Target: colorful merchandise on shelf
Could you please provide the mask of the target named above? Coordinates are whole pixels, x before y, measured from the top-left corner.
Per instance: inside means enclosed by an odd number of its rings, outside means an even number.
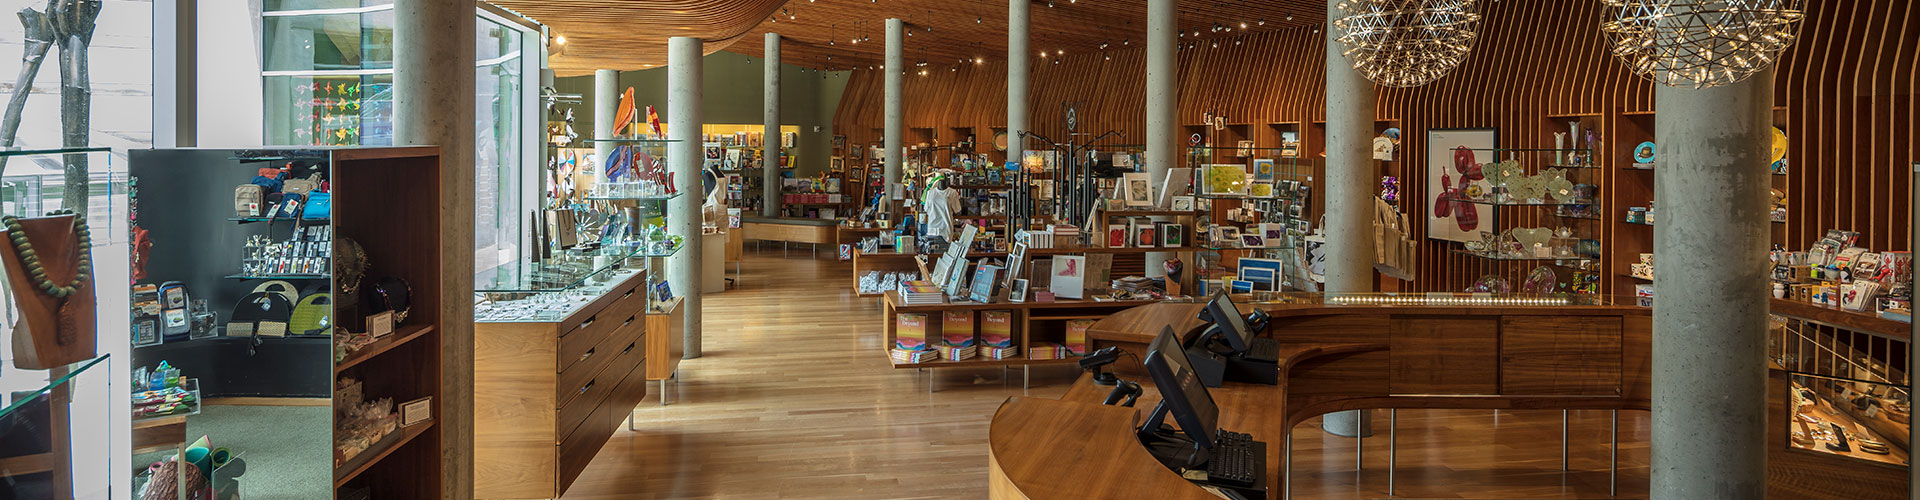
[[[896,338],[894,348],[901,350],[925,350],[929,348],[927,341],[927,315],[923,313],[900,313],[897,318]]]
[[[997,348],[1013,347],[1014,341],[1012,336],[1014,313],[1010,310],[989,310],[981,312],[980,340],[983,346]]]

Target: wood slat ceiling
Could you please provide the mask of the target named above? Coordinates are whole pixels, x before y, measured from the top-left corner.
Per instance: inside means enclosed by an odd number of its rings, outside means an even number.
[[[809,68],[841,70],[882,64],[886,18],[902,18],[911,33],[905,45],[907,61],[949,66],[978,57],[986,61],[1006,60],[1008,0],[491,0],[543,23],[568,41],[551,60],[551,66],[562,76],[587,74],[596,69],[640,69],[666,64],[666,39],[677,35],[705,38],[707,52],[726,50],[752,56],[763,55],[764,32],[781,33],[783,62]],[[1124,47],[1145,39],[1146,0],[1044,0],[1033,2],[1031,46],[1036,52],[1080,54]],[[1326,3],[1321,0],[1181,0],[1179,26],[1188,37],[1229,40],[1240,35],[1323,23]]]

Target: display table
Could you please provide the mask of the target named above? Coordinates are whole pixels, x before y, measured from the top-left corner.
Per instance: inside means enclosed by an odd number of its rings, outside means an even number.
[[[474,498],[486,499],[559,498],[646,393],[646,374],[649,283],[646,272],[634,272],[613,280],[571,311],[550,321],[477,322],[475,326],[474,367],[475,414],[474,443]]]
[[[660,404],[665,405],[668,398],[666,391],[668,387],[667,380],[676,376],[678,367],[684,354],[683,315],[684,309],[680,307],[684,298],[676,297],[663,304],[660,308],[648,312],[646,329],[651,334],[646,336],[646,357],[650,362],[645,364],[645,372],[647,381],[659,381],[661,386]]]
[[[838,221],[831,219],[796,218],[790,217],[750,217],[742,217],[742,226],[743,238],[747,240],[776,241],[791,243],[832,244],[836,243]]]

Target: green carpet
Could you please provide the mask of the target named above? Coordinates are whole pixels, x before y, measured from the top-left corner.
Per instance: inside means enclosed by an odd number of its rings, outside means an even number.
[[[228,448],[235,454],[237,465],[231,465],[216,472],[216,484],[226,484],[227,479],[238,485],[238,497],[250,500],[301,500],[332,497],[331,407],[245,406],[223,406],[209,405],[204,407],[201,414],[188,417],[187,440],[191,442],[203,435],[209,436],[214,446]],[[154,453],[135,456],[133,463],[139,470],[166,457],[170,453]]]

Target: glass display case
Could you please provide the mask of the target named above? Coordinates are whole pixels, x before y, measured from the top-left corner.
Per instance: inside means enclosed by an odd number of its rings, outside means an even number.
[[[1779,307],[1784,301],[1775,299],[1767,351],[1776,377],[1771,387],[1785,393],[1769,395],[1786,406],[1786,428],[1768,431],[1787,433],[1790,449],[1901,466],[1910,463],[1912,401],[1909,350],[1909,325],[1823,306]],[[1778,381],[1784,372],[1785,384]]]
[[[1454,167],[1443,172],[1436,197],[1436,213],[1451,217],[1469,237],[1451,252],[1489,262],[1486,273],[1467,288],[1472,292],[1598,293],[1600,199],[1597,184],[1600,171],[1590,149],[1479,149],[1455,148]]]
[[[1237,161],[1241,163],[1199,163],[1192,173],[1193,207],[1208,215],[1200,222],[1196,240],[1209,251],[1199,253],[1198,277],[1204,280],[1226,280],[1230,288],[1234,281],[1244,281],[1247,290],[1292,291],[1317,291],[1320,273],[1313,268],[1314,253],[1324,240],[1312,237],[1319,216],[1314,209],[1315,174],[1324,160],[1288,156],[1288,149],[1247,147],[1224,150],[1217,148],[1191,148],[1188,153],[1191,161],[1210,161],[1219,155],[1221,161]],[[1276,274],[1271,280],[1264,275],[1245,268],[1270,269]],[[1188,204],[1181,198],[1173,199],[1176,210]],[[1243,259],[1251,259],[1252,266],[1241,265]]]
[[[108,354],[79,362],[42,370],[18,369],[14,359],[0,358],[0,418],[0,498],[109,498],[108,464],[114,462],[111,451],[115,433],[109,421],[117,398],[112,397],[114,367]]]
[[[544,209],[530,216],[537,223],[528,248],[536,249],[535,254],[479,271],[475,276],[476,322],[489,323],[540,322],[560,321],[635,274],[646,272],[651,298],[663,301],[675,292],[665,287],[664,259],[677,253],[686,243],[679,237],[666,234],[667,203],[687,194],[672,191],[666,149],[676,141],[644,139],[587,140],[614,144],[607,169],[587,168],[568,173],[557,189],[549,190]]]

